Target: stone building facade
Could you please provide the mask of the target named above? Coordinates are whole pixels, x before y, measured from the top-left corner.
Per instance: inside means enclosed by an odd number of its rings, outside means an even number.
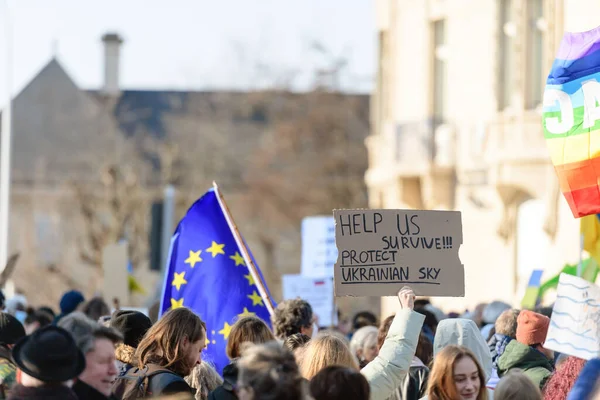
[[[465,266],[466,298],[434,299],[443,309],[461,311],[478,303],[499,298],[518,305],[532,269],[543,269],[546,277],[555,273],[566,263],[578,262],[580,254],[579,223],[573,217],[557,186],[557,181],[544,141],[541,119],[541,106],[545,80],[564,31],[584,31],[596,27],[600,3],[589,0],[378,0],[377,21],[379,39],[378,78],[371,109],[372,129],[366,143],[369,154],[369,168],[366,174],[370,207],[462,210],[464,241],[459,254]],[[382,305],[384,313],[390,312],[395,303],[385,300]]]

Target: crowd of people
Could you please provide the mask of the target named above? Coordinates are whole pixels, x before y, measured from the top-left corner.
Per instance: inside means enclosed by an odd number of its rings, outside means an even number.
[[[103,299],[97,297],[86,302],[82,293],[73,290],[63,295],[57,315],[51,307],[31,308],[18,296],[3,303],[0,318],[0,399],[116,399],[123,400],[147,398],[273,400],[284,399],[403,400],[511,400],[571,400],[600,399],[600,387],[596,384],[600,367],[600,359],[586,361],[575,357],[554,353],[543,346],[549,326],[551,309],[517,310],[502,302],[482,304],[469,313],[446,315],[426,300],[416,300],[411,288],[405,287],[398,292],[398,311],[381,322],[370,312],[358,313],[352,321],[342,318],[336,328],[318,329],[311,305],[302,299],[288,300],[277,305],[271,321],[264,321],[254,316],[240,317],[232,326],[227,341],[226,353],[231,362],[221,371],[216,371],[209,362],[202,362],[202,353],[206,346],[207,328],[199,315],[184,307],[170,310],[157,320],[137,311],[117,310],[112,313]]]

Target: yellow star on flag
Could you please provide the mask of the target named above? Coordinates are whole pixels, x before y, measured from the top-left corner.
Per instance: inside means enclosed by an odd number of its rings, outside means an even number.
[[[223,328],[223,329],[218,332],[218,333],[223,335],[224,337],[224,339],[228,339],[229,333],[230,335],[231,327],[226,321]]]
[[[248,274],[243,276],[248,280],[249,285],[251,286],[255,284],[255,282],[251,274]]]
[[[253,306],[259,305],[264,306],[262,297],[255,291],[253,291],[252,295],[248,295],[247,297],[252,300],[253,304]]]
[[[245,266],[245,262],[243,257],[238,253],[240,252],[236,252],[235,255],[228,257],[231,259],[235,262],[235,266],[237,266],[241,265]]]
[[[188,283],[185,279],[185,272],[179,273],[174,272],[174,278],[172,282],[172,286],[175,286],[178,291],[180,290],[181,286]]]
[[[212,246],[205,250],[210,253],[211,253],[213,258],[216,257],[217,254],[222,254],[224,255],[225,253],[223,249],[225,245],[223,244],[218,244],[214,241],[212,241]]]
[[[183,307],[183,304],[184,300],[182,297],[180,300],[176,300],[172,298],[170,299],[171,303],[171,309],[175,309]]]
[[[210,339],[209,341],[208,336],[205,340],[205,347],[209,347],[208,346],[210,343]]]
[[[247,308],[245,306],[243,309],[243,313],[237,315],[241,318],[251,316],[255,316],[256,314],[252,312],[249,312]]]
[[[199,250],[195,252],[190,250],[189,252],[189,256],[185,261],[185,263],[190,265],[193,269],[194,268],[196,263],[202,261],[202,259],[200,256],[202,250]]]

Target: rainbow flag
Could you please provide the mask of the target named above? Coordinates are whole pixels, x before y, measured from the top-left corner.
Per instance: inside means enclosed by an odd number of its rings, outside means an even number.
[[[600,213],[600,191],[599,186],[600,168],[600,27],[590,31],[578,33],[565,33],[548,78],[543,100],[543,118],[544,134],[559,181],[561,189],[575,218]]]

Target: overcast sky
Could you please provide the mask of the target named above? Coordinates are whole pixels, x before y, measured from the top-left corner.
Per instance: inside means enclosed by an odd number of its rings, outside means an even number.
[[[121,62],[121,80],[123,88],[204,89],[246,89],[258,86],[263,78],[297,76],[296,85],[299,90],[307,85],[309,73],[329,59],[345,58],[348,63],[342,84],[346,90],[368,92],[373,86],[376,60],[376,41],[374,5],[372,0],[104,0],[0,0],[0,95],[3,103],[6,96],[6,21],[8,15],[12,29],[13,94],[21,90],[50,59],[54,53],[78,85],[84,88],[100,87],[102,79],[103,58],[100,36],[107,31],[116,31],[124,37]],[[324,56],[310,48],[313,42],[321,43],[332,55]]]

